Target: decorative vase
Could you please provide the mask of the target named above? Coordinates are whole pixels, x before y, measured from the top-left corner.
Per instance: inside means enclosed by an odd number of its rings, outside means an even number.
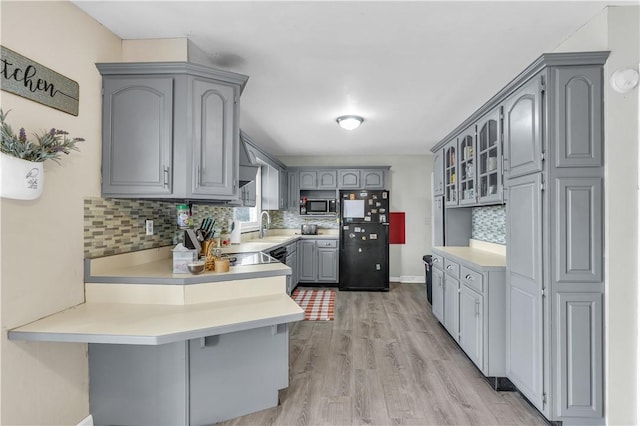
[[[13,199],[26,200],[33,200],[39,198],[42,193],[44,181],[43,162],[33,162],[24,160],[0,153],[0,197]]]

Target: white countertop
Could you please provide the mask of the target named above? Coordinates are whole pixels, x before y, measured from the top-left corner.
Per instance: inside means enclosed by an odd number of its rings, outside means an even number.
[[[285,293],[274,295],[238,299],[220,302],[185,305],[161,305],[101,303],[84,303],[9,331],[9,340],[125,344],[157,345],[291,322],[304,319],[304,311]]]
[[[433,247],[434,253],[449,257],[454,257],[458,260],[465,261],[484,268],[506,268],[506,257],[503,253],[498,253],[480,248],[471,246],[440,246],[438,247]]]

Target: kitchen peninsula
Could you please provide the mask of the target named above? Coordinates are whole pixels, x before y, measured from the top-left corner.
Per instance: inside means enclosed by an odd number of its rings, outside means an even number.
[[[278,405],[278,390],[288,386],[288,323],[304,319],[304,312],[286,293],[286,282],[291,269],[280,263],[231,267],[228,273],[205,272],[199,275],[172,274],[170,247],[86,260],[85,285],[86,302],[9,331],[9,340],[89,343],[90,405],[95,424],[181,425],[213,423]]]

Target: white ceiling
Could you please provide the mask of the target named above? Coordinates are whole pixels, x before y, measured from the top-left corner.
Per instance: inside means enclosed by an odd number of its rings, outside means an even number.
[[[206,53],[216,67],[250,76],[241,101],[240,125],[257,143],[274,155],[359,155],[424,154],[542,53],[551,51],[611,2],[595,1],[544,2],[372,1],[287,1],[283,2],[207,1],[73,1],[76,5],[123,39],[171,38],[187,37]],[[364,124],[355,131],[342,130],[335,122],[336,116],[357,113],[365,118]]]

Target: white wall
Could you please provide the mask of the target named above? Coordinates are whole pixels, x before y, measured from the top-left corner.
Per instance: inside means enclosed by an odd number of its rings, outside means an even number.
[[[588,23],[555,51],[579,51],[610,50],[611,54],[605,66],[604,75],[606,83],[604,96],[605,110],[605,374],[605,405],[607,424],[637,424],[637,393],[638,303],[638,277],[637,273],[638,251],[638,125],[639,111],[638,107],[639,91],[638,87],[628,94],[622,95],[612,90],[607,82],[616,69],[629,67],[637,69],[640,61],[640,7],[635,6],[608,8]]]
[[[121,40],[69,2],[1,2],[1,42],[3,46],[19,53],[78,82],[80,87],[79,117],[73,116],[6,92],[1,92],[1,105],[4,111],[11,110],[7,120],[15,130],[24,127],[30,132],[37,132],[55,127],[67,130],[72,135],[86,138],[79,150],[62,159],[61,166],[51,161],[45,163],[44,193],[40,199],[32,201],[0,199],[0,254],[0,320],[2,331],[0,339],[0,423],[4,425],[31,424],[75,424],[89,414],[87,345],[76,344],[34,343],[7,341],[7,330],[80,303],[84,301],[83,264],[83,200],[85,196],[100,196],[101,100],[101,79],[94,62],[121,61]]]
[[[406,228],[406,244],[402,245],[392,244],[390,248],[390,277],[399,278],[403,281],[424,280],[424,268],[422,262],[422,256],[431,253],[431,178],[433,159],[432,155],[415,155],[411,156],[321,156],[293,157],[285,156],[278,158],[288,166],[328,166],[332,167],[377,165],[392,166],[387,188],[390,192],[390,210],[394,212],[405,212]]]

